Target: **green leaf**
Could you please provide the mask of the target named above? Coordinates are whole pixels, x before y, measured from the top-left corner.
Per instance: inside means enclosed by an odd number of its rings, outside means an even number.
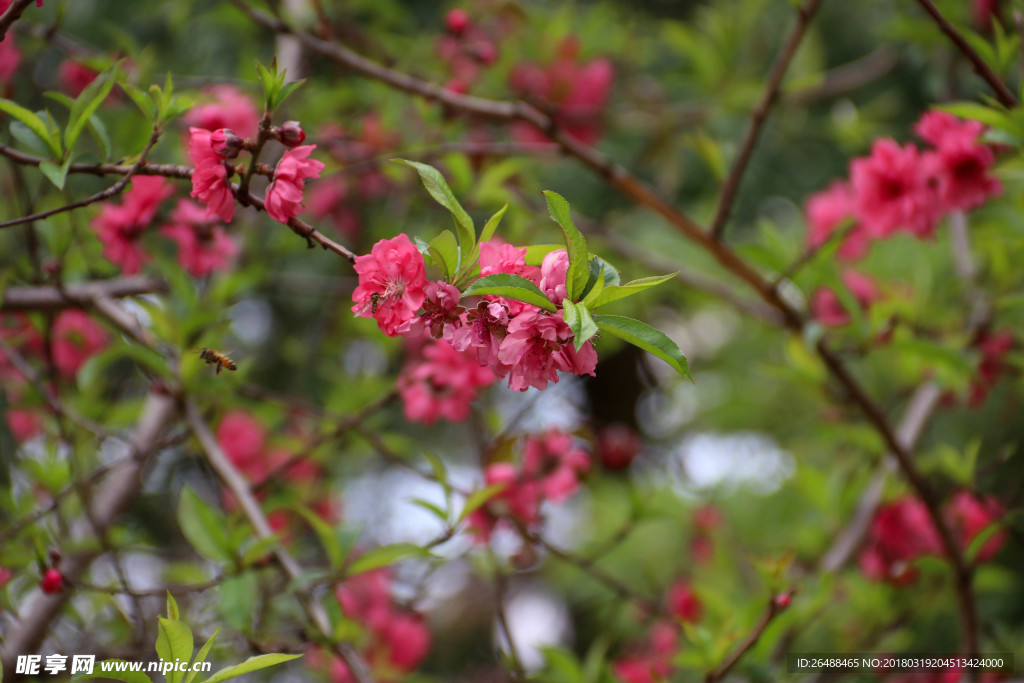
[[[253,613],[258,601],[258,590],[256,578],[250,571],[243,574],[225,579],[219,587],[219,599],[217,603],[220,613],[230,627],[241,633],[251,633],[253,625]]]
[[[539,288],[531,281],[520,276],[506,273],[497,273],[478,279],[463,292],[463,296],[480,295],[496,295],[531,304],[553,313],[558,309]]]
[[[166,595],[166,609],[167,619],[174,621],[179,620],[179,610],[173,595],[168,591]]]
[[[593,309],[623,298],[637,294],[676,277],[678,272],[673,274],[643,278],[631,281],[623,285],[615,285],[606,287],[591,301],[586,302]]]
[[[226,519],[203,501],[199,496],[188,487],[184,487],[179,497],[178,518],[182,532],[199,554],[216,562],[230,562],[232,555],[226,531]]]
[[[680,374],[693,381],[688,368],[687,360],[675,343],[660,331],[642,322],[627,317],[614,315],[596,315],[593,320],[601,331],[620,338],[664,360]]]
[[[429,501],[418,498],[408,499],[409,503],[422,508],[428,511],[438,518],[442,523],[447,524],[449,516],[448,512],[439,506]]]
[[[573,304],[568,298],[562,301],[565,321],[574,332],[574,346],[577,352],[591,338],[599,331],[585,304]]]
[[[151,679],[146,673],[127,670],[125,671],[103,671],[99,661],[97,662],[93,672],[89,674],[76,674],[71,681],[77,681],[95,679],[114,680],[121,681],[125,683],[152,683]],[[115,664],[124,664],[126,669],[135,663],[130,663],[125,660],[115,659],[104,660],[104,663]]]
[[[59,190],[63,190],[65,184],[68,171],[72,162],[70,156],[62,165],[58,165],[50,161],[44,161],[39,164],[39,169],[50,182]]]
[[[305,83],[305,79],[290,82],[281,86],[276,94],[271,109],[277,109],[291,94]]]
[[[487,222],[484,227],[480,237],[481,242],[487,241],[491,239],[499,225],[509,206],[506,202]]]
[[[300,506],[292,506],[294,510],[304,518],[316,534],[328,557],[331,568],[336,569],[340,568],[344,560],[344,553],[336,535],[333,527],[307,508]]]
[[[176,660],[190,661],[193,654],[193,637],[190,629],[185,623],[160,617],[156,645],[157,654],[160,659],[172,662]],[[170,671],[165,675],[167,683],[180,683],[183,677],[183,672]]]
[[[445,230],[432,240],[428,246],[428,253],[436,266],[443,272],[446,281],[451,282],[459,268],[460,252],[455,235],[449,230]]]
[[[140,109],[148,122],[153,122],[156,118],[156,105],[150,94],[128,83],[121,83],[120,86],[124,91]]]
[[[406,543],[401,543],[392,545],[384,546],[366,551],[352,562],[347,569],[347,574],[351,576],[355,575],[393,564],[399,561],[412,557],[428,558],[435,556],[423,547],[414,544]]]
[[[197,654],[194,660],[193,665],[205,662],[214,641],[219,633],[220,627],[219,625],[215,631],[205,643]],[[182,683],[192,683],[198,673],[197,671],[190,671]]]
[[[433,167],[422,163],[398,158],[396,161],[407,165],[417,170],[424,186],[432,197],[440,204],[450,211],[455,222],[459,245],[467,259],[473,253],[476,242],[476,235],[472,219],[458,201],[441,173]]]
[[[500,482],[472,492],[467,499],[461,511],[456,526],[463,521],[471,514],[485,504],[496,495],[507,488],[507,484]]]
[[[201,683],[216,683],[273,666],[302,657],[302,655],[294,655],[277,653],[253,656],[240,664],[222,669]]]
[[[945,111],[963,119],[971,119],[992,127],[1000,129],[1013,129],[1012,119],[1005,113],[998,109],[974,102],[957,102],[953,103],[934,105],[934,108]]]
[[[582,303],[589,307],[596,298],[601,294],[608,283],[605,275],[603,263],[598,267],[599,269],[596,275],[594,274],[595,260],[591,260],[591,275],[588,281]]]
[[[58,137],[56,140],[51,134],[46,123],[38,115],[10,100],[0,99],[0,111],[5,112],[28,127],[31,131],[48,149],[54,158],[62,160],[63,154]]]
[[[575,301],[580,297],[589,277],[589,254],[585,239],[575,226],[571,217],[569,203],[560,195],[550,191],[544,191],[548,206],[550,218],[562,228],[570,263],[566,276],[566,287],[569,298]]]
[[[65,131],[65,148],[70,152],[73,148],[84,127],[95,112],[109,94],[115,82],[120,63],[118,62],[95,78],[78,96],[71,108],[68,125]]]

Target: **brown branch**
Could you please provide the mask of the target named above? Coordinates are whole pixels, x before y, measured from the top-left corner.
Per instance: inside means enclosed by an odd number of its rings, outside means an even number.
[[[159,436],[169,425],[175,413],[175,403],[171,397],[162,393],[150,392],[131,440],[135,456],[110,470],[105,480],[105,484],[95,497],[90,515],[101,527],[108,528],[113,524],[140,490],[140,475],[145,459],[159,442]],[[57,594],[44,594],[36,589],[29,599],[17,623],[5,629],[5,637],[0,655],[6,680],[18,680],[14,673],[16,656],[36,652],[48,632],[50,623],[58,614],[73,592],[66,590]],[[79,579],[99,555],[98,550],[90,550],[64,556],[61,563],[61,572],[71,583]],[[91,531],[91,524],[83,521],[72,531],[71,538],[79,538]]]
[[[76,202],[49,210],[0,223],[0,229],[22,224],[29,223],[61,213],[84,207],[94,203],[108,199],[121,193],[125,188],[131,179],[145,163],[146,157],[158,140],[160,136],[159,130],[154,129],[138,161],[129,168],[122,178],[109,188]]]
[[[971,63],[980,77],[984,79],[994,91],[1001,104],[1008,108],[1017,107],[1017,99],[1005,84],[956,29],[941,13],[931,0],[917,0],[918,4],[930,15],[942,31]]]
[[[8,30],[29,5],[33,4],[34,0],[13,0],[7,9],[0,17],[0,40],[3,40]]]
[[[795,591],[791,590],[771,599],[766,610],[761,617],[754,629],[747,637],[736,651],[718,668],[708,673],[705,677],[705,683],[714,683],[724,678],[736,665],[748,651],[754,647],[767,628],[777,616],[787,608]]]
[[[246,517],[261,539],[274,538],[274,533],[259,503],[254,496],[248,483],[227,457],[192,401],[186,399],[184,403],[185,420],[199,441],[210,465],[224,484],[234,495]],[[367,664],[349,643],[336,641],[330,620],[324,608],[309,591],[298,587],[297,593],[306,616],[326,640],[331,643],[331,647],[346,663],[358,683],[373,683],[373,676]],[[279,544],[272,549],[277,562],[290,579],[298,584],[302,584],[303,570],[293,557]]]
[[[0,311],[53,310],[89,306],[96,297],[119,298],[148,294],[163,293],[167,291],[167,284],[159,279],[143,276],[130,276],[116,279],[78,283],[59,286],[13,286],[6,289],[0,302]]]
[[[883,45],[864,56],[825,72],[823,80],[817,84],[787,92],[783,94],[788,103],[799,106],[834,97],[860,89],[892,71],[899,62],[899,51],[892,45]]]
[[[724,186],[710,230],[714,239],[719,240],[723,234],[735,200],[736,195],[770,109],[778,98],[783,79],[788,68],[800,45],[808,27],[822,0],[808,0],[806,4],[797,10],[798,14],[797,20],[773,66],[762,97],[752,115],[749,127],[731,171]]]

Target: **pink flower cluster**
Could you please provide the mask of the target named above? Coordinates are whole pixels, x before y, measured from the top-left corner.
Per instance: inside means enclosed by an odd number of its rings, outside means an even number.
[[[326,491],[318,490],[317,484],[323,480],[323,471],[316,463],[307,458],[297,458],[285,449],[268,446],[266,428],[255,418],[242,410],[232,410],[224,415],[216,430],[216,438],[224,453],[246,479],[255,485],[265,484],[271,477],[275,483],[287,484],[303,495],[305,504],[325,521],[334,522],[338,517],[338,512]],[[268,515],[268,520],[274,530],[281,531],[288,529],[295,520],[285,510],[275,510]],[[225,506],[229,511],[235,508],[236,502],[231,494],[225,490],[224,494]],[[261,499],[265,498],[267,491],[261,489],[256,496]]]
[[[696,509],[693,514],[693,524],[694,532],[690,540],[690,554],[695,564],[706,564],[713,559],[715,545],[711,534],[722,524],[723,516],[719,509],[712,505],[706,504]]]
[[[1005,357],[1012,349],[1014,344],[1013,332],[1009,328],[996,332],[982,332],[974,342],[973,346],[980,351],[981,357],[977,370],[978,376],[972,383],[969,390],[968,405],[973,408],[978,408],[984,404],[991,389],[999,378],[1007,371],[1008,367]]]
[[[379,241],[369,253],[356,258],[355,267],[360,282],[353,292],[353,312],[360,317],[374,318],[385,335],[417,337],[427,329],[434,338],[442,338],[457,351],[474,354],[479,365],[490,369],[497,378],[508,378],[508,387],[522,391],[532,387],[543,389],[550,382],[558,382],[558,371],[593,375],[598,356],[589,340],[577,352],[572,342],[573,334],[560,312],[550,313],[529,304],[490,296],[468,311],[459,306],[460,294],[458,289],[444,282],[427,282],[424,258],[405,234]],[[481,274],[512,273],[534,281],[558,306],[565,295],[564,282],[569,260],[564,249],[547,254],[540,269],[525,264],[526,249],[484,242],[480,246]],[[435,375],[428,369],[422,369],[424,375]],[[416,414],[427,414],[422,409],[413,409]]]
[[[546,111],[553,111],[556,123],[570,135],[587,144],[593,144],[599,139],[601,132],[600,119],[609,97],[614,76],[614,70],[611,61],[601,58],[582,64],[579,59],[580,43],[576,36],[570,35],[558,46],[556,59],[548,65],[520,64],[510,74],[510,85],[522,98],[541,102]],[[543,133],[525,122],[513,123],[513,136],[519,141],[529,143],[541,143],[550,141]]]
[[[896,585],[907,585],[916,579],[918,572],[912,565],[914,560],[925,555],[944,555],[942,543],[924,504],[916,498],[904,498],[881,506],[875,513],[868,532],[868,541],[860,556],[859,565],[864,575],[873,580],[890,582]],[[960,490],[953,495],[943,511],[944,517],[952,529],[962,550],[966,550],[977,536],[990,526],[1003,518],[1005,512],[1001,503],[993,497],[979,498],[967,491]],[[1008,534],[1004,529],[991,534],[974,559],[979,563],[992,560],[1005,543]]]
[[[397,676],[414,670],[424,661],[431,647],[431,633],[421,616],[399,609],[391,598],[391,575],[386,567],[353,576],[335,588],[335,595],[345,617],[360,622],[366,630],[361,650],[367,662],[377,675],[376,680],[391,681]],[[330,667],[332,683],[354,683],[355,679],[342,660],[334,659]]]
[[[465,94],[479,78],[483,70],[497,62],[498,54],[496,34],[505,33],[500,28],[496,32],[495,27],[472,20],[467,12],[460,8],[449,10],[445,18],[446,33],[437,40],[436,49],[438,55],[450,68],[451,76],[444,88],[460,94]]]
[[[154,221],[162,201],[174,192],[164,178],[157,176],[137,176],[132,179],[132,188],[125,193],[121,204],[105,203],[93,222],[97,236],[104,246],[104,256],[127,274],[136,274],[149,258],[141,243],[141,237]],[[198,204],[180,199],[171,216],[171,222],[161,228],[160,233],[177,243],[179,263],[193,276],[204,276],[215,270],[226,270],[238,250],[236,245]]]
[[[200,128],[190,127],[189,155],[195,167],[192,176],[193,189],[191,195],[207,206],[207,216],[219,216],[224,222],[230,222],[234,217],[235,201],[230,179],[236,168],[225,163],[227,158],[237,153],[236,147],[245,147],[230,129],[221,129],[211,132]],[[317,145],[296,146],[284,152],[274,171],[274,178],[266,193],[264,203],[267,213],[276,220],[285,223],[302,213],[305,179],[317,178],[324,167],[324,163],[308,158]]]
[[[487,503],[470,514],[469,523],[479,542],[487,542],[500,522],[506,521],[514,528],[535,529],[541,520],[541,503],[546,500],[556,503],[564,502],[578,491],[580,478],[590,469],[590,455],[577,446],[573,435],[556,430],[550,430],[542,434],[527,436],[523,443],[521,468],[510,462],[494,462],[484,470],[485,485],[502,487]]]
[[[681,580],[673,583],[666,596],[666,608],[671,620],[659,620],[652,625],[644,642],[630,654],[613,662],[612,667],[615,675],[625,683],[655,683],[670,679],[674,667],[672,661],[680,650],[680,623],[698,623],[703,612],[702,603],[689,583]]]
[[[468,418],[472,401],[476,399],[479,389],[492,385],[498,379],[489,369],[478,364],[474,354],[456,351],[447,341],[427,338],[419,344],[420,350],[411,354],[398,379],[398,390],[403,402],[404,414],[408,420],[428,425],[432,424],[439,418],[453,422],[463,421]]]
[[[108,336],[104,329],[82,310],[67,309],[58,314],[53,320],[50,336],[52,341],[49,354],[45,354],[45,343],[43,337],[26,316],[19,314],[7,314],[0,317],[0,339],[29,361],[43,362],[48,356],[60,379],[73,380],[86,362],[102,350],[108,344]],[[0,354],[0,381],[3,385],[9,407],[6,413],[7,423],[14,437],[21,443],[43,432],[42,414],[37,408],[17,407],[25,396],[27,379],[4,355]]]
[[[962,121],[944,111],[928,111],[915,126],[915,133],[932,147],[922,150],[912,144],[901,145],[889,138],[876,140],[869,156],[851,161],[848,181],[836,181],[825,190],[809,197],[805,207],[809,248],[819,248],[840,229],[845,231],[838,252],[840,260],[851,262],[864,258],[873,242],[904,230],[920,238],[931,237],[943,217],[949,213],[974,209],[1002,191],[1001,183],[990,173],[995,161],[993,149],[979,140],[985,127],[976,121]],[[815,314],[825,325],[842,325],[849,322],[849,314],[839,304],[834,292],[818,290]],[[874,296],[874,286],[866,275],[848,273],[850,290],[865,306]]]
[[[0,86],[6,87],[13,76],[16,72],[21,60],[21,54],[16,45],[13,31],[7,31],[4,37],[0,42]],[[10,4],[11,0],[0,0],[0,14],[6,11]]]

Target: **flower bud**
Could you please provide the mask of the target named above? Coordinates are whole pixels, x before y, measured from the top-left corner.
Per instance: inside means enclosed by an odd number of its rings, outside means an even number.
[[[292,148],[299,146],[304,142],[306,136],[298,121],[287,121],[278,128],[276,136],[279,141],[287,147]]]
[[[63,576],[59,570],[55,568],[51,568],[46,570],[40,583],[40,587],[43,592],[47,594],[53,594],[58,593],[64,589],[64,580]]]
[[[210,140],[211,148],[220,156],[224,158],[232,159],[237,157],[243,146],[243,140],[230,129],[220,129],[211,133]]]
[[[453,34],[460,35],[466,31],[470,24],[469,14],[464,10],[459,7],[448,12],[445,19],[446,28]]]

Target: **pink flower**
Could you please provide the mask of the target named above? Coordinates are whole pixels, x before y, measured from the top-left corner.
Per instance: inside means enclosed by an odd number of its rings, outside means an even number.
[[[978,408],[984,404],[991,389],[1008,367],[1003,357],[1012,349],[1014,342],[1013,332],[1009,330],[1004,330],[994,333],[984,332],[971,344],[981,351],[981,359],[978,366],[978,377],[971,383],[968,404],[971,408]]]
[[[195,106],[184,117],[185,122],[190,126],[211,131],[224,128],[230,129],[243,137],[253,137],[257,133],[259,121],[259,113],[249,97],[236,87],[229,85],[214,85],[203,91],[212,100],[208,103]]]
[[[31,357],[42,357],[45,351],[45,345],[42,337],[26,315],[19,313],[0,314],[0,340],[23,355]],[[22,383],[26,378],[22,374],[8,359],[6,355],[0,353],[0,379],[15,383]]]
[[[227,159],[232,159],[237,157],[241,150],[243,145],[243,140],[230,129],[219,129],[212,132],[210,139],[210,144],[211,148],[219,157]]]
[[[614,423],[605,427],[598,433],[596,441],[597,452],[603,466],[612,470],[625,469],[638,456],[642,447],[642,441],[636,431],[628,425],[621,423]]]
[[[216,433],[217,441],[229,459],[244,473],[249,471],[263,459],[266,436],[266,432],[262,424],[249,414],[240,410],[233,410],[225,414],[218,426]]]
[[[971,120],[961,120],[949,113],[939,110],[926,111],[914,126],[914,132],[923,140],[936,147],[940,147],[951,139],[967,138],[975,141],[984,130],[984,126],[979,122]]]
[[[608,59],[597,59],[582,65],[578,62],[579,42],[575,36],[568,36],[559,47],[559,55],[554,63],[544,66],[529,64],[518,65],[511,73],[510,84],[522,97],[544,101],[545,109],[553,110],[555,122],[570,135],[587,144],[594,144],[600,136],[600,119],[610,94],[615,69]],[[523,142],[541,143],[549,141],[546,135],[527,123],[516,123],[513,127],[513,136]]]
[[[14,571],[0,567],[0,589],[2,589],[10,579],[14,576]]]
[[[171,216],[172,223],[161,227],[161,233],[177,243],[179,263],[194,277],[202,277],[215,270],[227,270],[230,260],[238,253],[238,247],[220,226],[213,224],[204,209],[193,202],[181,199]]]
[[[992,22],[999,19],[999,0],[973,0],[972,13],[974,20],[976,26],[982,29],[990,29]]]
[[[277,131],[277,137],[280,142],[287,147],[292,148],[299,146],[305,141],[306,135],[298,121],[287,121],[279,127]]]
[[[539,483],[545,498],[554,502],[561,502],[572,496],[578,488],[580,476],[590,469],[590,456],[583,450],[575,445],[575,441],[572,435],[556,430],[550,430],[540,435],[530,435],[525,440],[523,450],[523,471],[524,475]]]
[[[977,536],[994,524],[998,524],[1005,515],[1005,509],[995,497],[978,498],[969,491],[961,490],[954,493],[945,510],[946,515],[959,539],[960,546],[966,551]],[[997,555],[1007,540],[1008,533],[1005,528],[997,531],[988,538],[977,553],[975,560],[979,563],[990,561]]]
[[[506,337],[501,343],[498,354],[500,362],[509,367],[509,387],[522,392],[531,387],[544,389],[549,382],[558,382],[557,370],[581,374],[593,374],[597,360],[596,353],[588,341],[577,354],[570,341],[573,334],[560,315],[538,312],[524,314],[514,318],[509,324]]]
[[[568,255],[565,249],[559,249],[546,254],[542,262],[539,287],[555,305],[561,305],[562,301],[568,297],[565,281],[567,272],[570,265]]]
[[[474,357],[468,353],[456,351],[447,341],[441,340],[427,341],[419,357],[407,363],[398,379],[398,387],[407,419],[429,425],[433,424],[439,417],[454,422],[465,420],[469,415],[471,403],[476,397],[479,389],[494,383],[497,379],[489,369],[479,366]]]
[[[303,201],[304,181],[309,178],[318,178],[325,165],[321,161],[307,159],[317,145],[309,145],[287,150],[279,161],[275,170],[273,182],[267,191],[265,201],[265,207],[268,214],[277,221],[287,224],[289,219],[300,214],[303,209]]]
[[[386,649],[386,662],[396,669],[403,672],[412,670],[418,667],[426,657],[430,649],[431,643],[431,635],[422,618],[416,615],[408,614],[398,614],[393,617],[380,635]]]
[[[58,68],[58,80],[63,91],[75,99],[85,88],[92,83],[99,74],[97,71],[73,59],[65,59]]]
[[[855,196],[849,183],[836,181],[832,183],[827,189],[811,196],[805,206],[805,211],[808,228],[808,246],[813,249],[821,247],[846,220],[854,218],[854,210]],[[870,237],[860,223],[848,230],[838,253],[839,259],[851,261],[861,259],[866,255],[870,246]]]
[[[410,324],[425,300],[425,289],[427,282],[425,275],[425,263],[423,257],[405,234],[400,234],[395,238],[381,240],[373,246],[371,253],[357,257],[354,266],[360,281],[353,293],[353,311],[357,317],[374,317],[382,331],[389,336],[397,336]]]
[[[484,301],[466,313],[463,325],[459,327],[450,326],[445,329],[445,336],[456,350],[463,351],[470,349],[475,349],[478,364],[489,368],[497,377],[505,377],[509,368],[500,361],[499,354],[500,346],[506,336],[509,322],[509,308],[501,303]]]
[[[493,240],[480,243],[480,257],[481,277],[499,273],[507,273],[521,276],[535,283],[539,282],[540,276],[540,269],[535,266],[526,265],[526,248],[518,248],[498,240]],[[510,315],[515,316],[527,311],[538,310],[534,306],[518,301],[495,296],[486,296],[486,300],[500,302],[508,307]]]
[[[850,314],[843,305],[838,296],[834,291],[828,288],[820,288],[814,293],[811,303],[811,314],[821,324],[832,327],[841,327],[849,324],[851,320]],[[867,310],[873,302],[881,297],[872,277],[851,270],[843,273],[842,278],[847,288],[857,301],[862,310]]]
[[[638,653],[615,661],[612,666],[614,673],[625,683],[660,683],[669,679],[673,670],[672,661],[679,649],[679,630],[674,624],[664,621],[659,621],[653,625],[646,641]]]
[[[132,187],[124,195],[122,204],[105,203],[93,223],[98,239],[104,244],[104,257],[120,267],[123,273],[129,275],[137,273],[148,257],[139,242],[143,232],[154,219],[160,203],[174,191],[162,176],[134,176],[132,180]]]
[[[673,584],[668,593],[667,598],[668,611],[677,620],[690,623],[697,623],[700,619],[703,609],[701,601],[688,583],[684,581],[678,581]]]
[[[913,582],[918,572],[910,566],[913,560],[925,554],[940,554],[942,550],[941,541],[924,504],[916,498],[904,498],[882,506],[876,511],[869,528],[867,544],[861,552],[859,564],[862,572],[870,579],[878,581],[885,580],[900,585]]]
[[[489,464],[485,470],[484,483],[486,487],[501,485],[505,486],[484,505],[469,515],[469,526],[474,530],[477,542],[487,542],[500,520],[506,517],[528,528],[539,523],[541,498],[539,488],[535,482],[528,479],[521,479],[514,464],[506,462]]]
[[[13,32],[8,31],[3,40],[0,40],[0,84],[7,84],[16,72],[21,59],[21,55],[16,45]]]
[[[193,188],[190,196],[197,198],[207,206],[207,216],[217,216],[228,223],[233,219],[235,208],[234,198],[228,180],[228,170],[221,157],[213,148],[211,140],[212,133],[197,127],[190,128],[189,155],[195,167],[191,178]]]
[[[1000,181],[988,173],[995,162],[992,148],[977,141],[981,126],[972,121],[961,123],[946,124],[941,134],[936,134],[937,124],[933,123],[939,116],[928,119],[926,115],[919,126],[934,139],[938,140],[935,151],[926,157],[929,170],[936,180],[939,198],[944,209],[952,211],[966,211],[982,205],[990,197],[999,195],[1003,190]],[[930,112],[938,116],[944,112]]]
[[[6,421],[12,435],[17,442],[23,443],[42,433],[42,416],[38,410],[22,409],[8,407],[6,413]],[[0,575],[0,588],[3,584],[2,575]]]
[[[54,321],[52,334],[53,338],[52,356],[54,364],[61,375],[67,378],[74,378],[83,364],[102,349],[107,343],[108,337],[105,331],[86,312],[68,309],[59,314]]]
[[[423,305],[424,313],[410,327],[410,334],[414,332],[413,328],[416,324],[426,329],[434,339],[450,338],[454,331],[462,326],[462,316],[465,312],[465,308],[459,305],[461,293],[456,287],[442,281],[430,281],[424,289],[425,297]]]
[[[880,139],[875,142],[869,157],[854,160],[850,166],[850,177],[855,197],[854,204],[855,214],[871,237],[885,237],[900,229],[905,229],[920,237],[926,237],[931,235],[941,215],[942,207],[929,180],[928,165],[914,145],[900,146],[892,139]]]

